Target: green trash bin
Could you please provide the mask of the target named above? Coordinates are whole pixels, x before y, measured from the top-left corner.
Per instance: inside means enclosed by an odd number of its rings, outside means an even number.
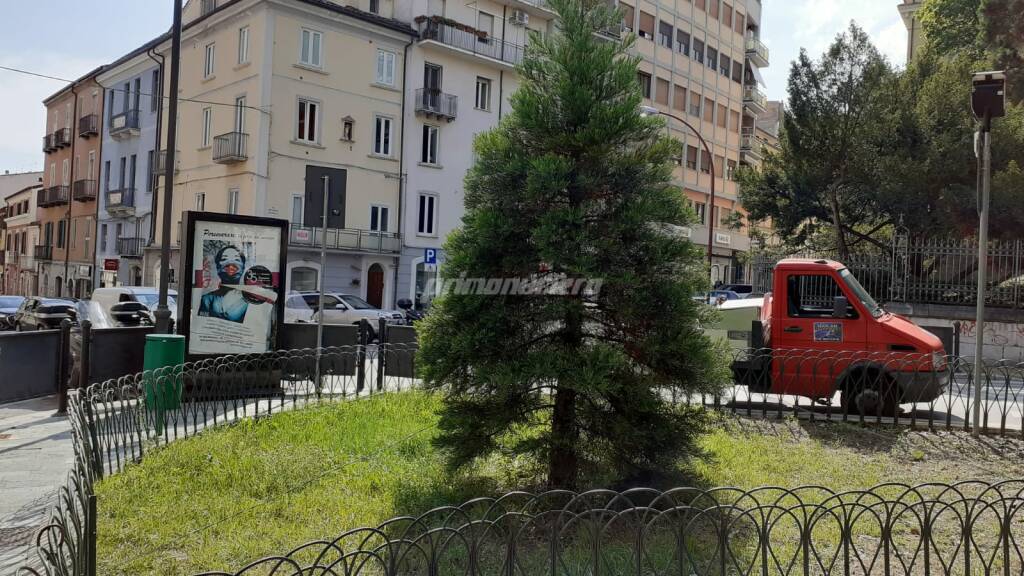
[[[185,337],[180,335],[152,334],[146,337],[144,357],[144,388],[147,407],[154,412],[157,433],[163,433],[164,412],[179,409],[182,390],[182,372],[180,368],[185,362]],[[170,367],[178,367],[178,369],[167,369]],[[158,375],[153,371],[160,370]]]

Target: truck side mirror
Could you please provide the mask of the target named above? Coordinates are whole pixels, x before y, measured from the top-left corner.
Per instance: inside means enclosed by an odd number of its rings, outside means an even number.
[[[834,318],[845,318],[847,315],[849,307],[848,299],[844,296],[835,296],[832,316]]]

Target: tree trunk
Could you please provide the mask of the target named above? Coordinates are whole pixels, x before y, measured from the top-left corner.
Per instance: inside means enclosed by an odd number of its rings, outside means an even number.
[[[839,254],[839,259],[844,262],[849,259],[849,248],[846,239],[845,232],[843,228],[840,204],[837,191],[832,190],[829,195],[830,204],[837,241],[837,247]]]
[[[570,388],[560,386],[556,392],[552,420],[552,429],[551,448],[549,458],[549,483],[552,488],[573,489],[576,483],[579,463],[577,450],[578,438],[578,432],[575,415],[576,391]]]

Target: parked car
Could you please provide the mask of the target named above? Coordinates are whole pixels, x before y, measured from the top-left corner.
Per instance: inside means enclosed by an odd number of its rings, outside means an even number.
[[[716,289],[709,292],[706,297],[706,302],[711,305],[718,305],[725,301],[738,300],[744,298],[741,295],[729,290]]]
[[[21,305],[10,320],[13,324],[16,331],[24,331],[58,329],[62,321],[70,317],[73,313],[69,314],[75,307],[75,301],[64,299],[33,297],[28,297]]]
[[[735,283],[731,284],[725,284],[721,285],[716,289],[734,292],[744,298],[753,293],[753,286],[750,284],[744,284]]]
[[[10,296],[0,295],[0,331],[13,329],[13,325],[10,320],[25,300],[23,296]]]
[[[120,287],[106,287],[95,289],[91,296],[92,301],[98,303],[104,313],[110,315],[117,304],[126,303],[141,303],[151,312],[156,310],[159,298],[159,289],[154,287],[118,286]],[[170,290],[168,294],[168,307],[170,308],[172,320],[177,321],[176,291]]]
[[[359,324],[362,319],[368,320],[374,330],[379,319],[384,318],[388,323],[404,324],[405,314],[400,310],[382,310],[356,296],[337,292],[324,293],[324,324]],[[290,295],[285,301],[285,322],[314,323],[319,322],[319,292],[302,292]]]

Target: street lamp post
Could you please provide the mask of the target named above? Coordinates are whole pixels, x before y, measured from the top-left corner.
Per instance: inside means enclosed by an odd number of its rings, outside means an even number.
[[[645,116],[662,115],[673,119],[681,123],[686,127],[697,137],[703,148],[708,155],[711,170],[710,179],[710,199],[708,208],[705,211],[705,219],[707,223],[708,231],[707,257],[709,266],[709,276],[710,276],[713,264],[714,217],[714,212],[716,193],[715,185],[716,175],[716,171],[713,160],[714,156],[710,147],[698,130],[685,120],[674,115],[649,106],[641,106],[641,114]]]

